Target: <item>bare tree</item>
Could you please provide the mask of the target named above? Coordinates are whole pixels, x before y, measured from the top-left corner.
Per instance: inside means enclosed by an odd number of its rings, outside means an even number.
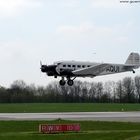
[[[135,79],[135,83],[136,93],[138,97],[138,101],[140,104],[140,76],[136,76]]]
[[[98,82],[96,86],[96,92],[97,102],[100,102],[100,99],[103,93],[103,83],[102,82]]]
[[[14,81],[11,85],[11,89],[17,89],[15,88],[25,89],[26,87],[26,83],[22,80],[18,80]]]
[[[96,85],[98,84],[94,83],[92,83],[90,84],[89,93],[89,100],[92,102],[96,102]]]
[[[115,83],[112,81],[108,81],[107,83],[106,81],[103,88],[104,92],[102,97],[102,101],[103,99],[105,103],[105,100],[107,102],[111,102],[111,100],[112,100],[115,88]]]
[[[122,103],[123,99],[122,101],[123,97],[123,88],[122,81],[121,80],[117,82],[116,85],[116,95],[118,99],[119,103]]]
[[[134,82],[132,78],[131,77],[127,77],[123,79],[123,86],[125,95],[124,96],[124,101],[129,102],[127,103],[131,103],[134,102],[135,96],[134,91],[135,87],[134,86]]]

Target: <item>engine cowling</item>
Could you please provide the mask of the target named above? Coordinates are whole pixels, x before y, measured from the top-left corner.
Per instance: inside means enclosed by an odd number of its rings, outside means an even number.
[[[47,65],[42,65],[41,67],[41,71],[44,72],[48,71],[47,70]]]

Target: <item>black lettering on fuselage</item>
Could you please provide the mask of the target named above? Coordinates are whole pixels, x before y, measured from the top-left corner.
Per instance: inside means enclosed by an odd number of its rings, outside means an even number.
[[[109,66],[106,70],[106,72],[116,72],[116,73],[120,71],[119,68],[119,66],[114,66],[113,65]]]

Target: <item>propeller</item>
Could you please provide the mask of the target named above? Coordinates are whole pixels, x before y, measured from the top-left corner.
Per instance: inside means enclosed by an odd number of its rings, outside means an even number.
[[[40,60],[40,65],[42,68],[42,62]]]
[[[42,72],[46,72],[47,66],[48,65],[43,65],[41,61],[40,60],[40,65],[41,67],[40,68]]]

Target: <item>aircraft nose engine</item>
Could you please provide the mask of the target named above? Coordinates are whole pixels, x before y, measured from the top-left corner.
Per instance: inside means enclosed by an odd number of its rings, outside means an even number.
[[[56,65],[41,65],[41,68],[40,68],[42,72],[48,73],[46,74],[49,76],[53,76],[58,74],[56,71]]]
[[[57,75],[56,69],[56,65],[48,65],[46,71],[48,76],[52,76]]]
[[[41,68],[40,68],[42,72],[47,72],[47,67],[48,69],[47,65],[41,65]]]

